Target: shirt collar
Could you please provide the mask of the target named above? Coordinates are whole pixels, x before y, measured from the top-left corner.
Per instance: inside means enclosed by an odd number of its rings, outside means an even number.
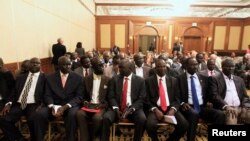
[[[62,77],[63,76],[68,77],[69,73],[65,74],[60,71],[60,76]]]
[[[93,75],[93,79],[96,80],[101,80],[101,75],[96,75],[94,72]]]
[[[142,68],[144,66],[144,62],[141,67],[138,67],[135,63],[135,68]]]
[[[133,73],[131,73],[127,78],[129,79],[127,80],[131,80],[132,76]],[[124,75],[124,80],[126,78]]]
[[[187,76],[187,78],[190,78],[192,76],[195,78],[198,78],[197,74],[195,73],[192,75],[188,73],[189,72],[186,72]]]
[[[40,71],[35,73],[34,73],[29,72],[28,76],[31,76],[33,74],[33,76],[37,76],[36,77],[40,75]]]
[[[156,74],[157,76],[157,80],[161,79],[164,80],[166,79],[166,75],[165,75],[161,77],[160,76]]]
[[[231,75],[231,78],[230,78],[223,73],[224,80],[225,79],[233,80],[233,75]]]

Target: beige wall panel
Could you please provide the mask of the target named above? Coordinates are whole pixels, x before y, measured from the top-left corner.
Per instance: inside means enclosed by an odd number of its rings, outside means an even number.
[[[231,26],[230,29],[229,42],[228,46],[228,50],[238,50],[240,37],[241,27],[239,26]]]
[[[115,24],[115,45],[119,46],[121,48],[125,48],[125,37],[126,39],[125,34],[125,24]]]
[[[173,45],[172,44],[173,28],[173,25],[169,25],[169,29],[168,40],[169,38],[168,42],[169,40],[168,45],[169,47],[167,48],[171,49]]]
[[[214,45],[214,49],[223,50],[224,48],[225,41],[226,31],[226,26],[216,26],[215,28],[215,32]]]
[[[21,46],[14,43],[13,34],[15,29],[13,27],[13,17],[12,12],[13,8],[12,1],[10,0],[0,0],[0,10],[1,8],[0,17],[0,34],[1,32],[0,39],[0,56],[3,59],[4,63],[13,62],[17,59],[17,55],[16,48],[20,47]]]
[[[77,42],[82,42],[84,47],[86,51],[91,50],[95,47],[95,16],[90,13],[79,1],[63,0],[57,1],[59,0],[6,0],[4,1],[0,1],[0,7],[2,12],[0,12],[1,18],[6,20],[0,20],[0,31],[2,35],[5,35],[6,39],[1,38],[0,45],[4,47],[0,49],[0,54],[4,59],[6,63],[18,62],[31,57],[47,58],[52,56],[51,50],[51,46],[56,42],[57,38],[61,37],[64,39],[64,43],[67,48],[67,51],[74,51]],[[8,51],[8,54],[4,53],[4,52]],[[95,7],[93,5],[92,9]]]
[[[249,44],[250,44],[250,26],[245,26],[244,28],[243,39],[242,46],[242,50],[246,50],[247,49]]]
[[[101,48],[110,48],[111,46],[111,25],[109,24],[101,24],[100,27],[100,36]]]

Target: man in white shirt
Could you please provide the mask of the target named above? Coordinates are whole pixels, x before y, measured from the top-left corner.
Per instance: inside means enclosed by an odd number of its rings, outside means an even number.
[[[227,59],[222,62],[222,71],[221,75],[216,76],[209,79],[209,84],[210,88],[209,89],[211,93],[211,96],[214,97],[214,107],[221,110],[226,111],[226,113],[230,113],[236,117],[238,116],[237,108],[234,107],[241,107],[245,101],[247,101],[249,98],[246,91],[245,85],[243,79],[237,76],[233,75],[233,74],[235,67],[233,60],[229,59]],[[232,123],[227,123],[230,124],[234,124]],[[238,123],[233,123],[236,124]]]
[[[77,121],[79,126],[80,132],[80,140],[83,141],[89,141],[96,140],[94,139],[100,137],[100,130],[102,123],[102,117],[104,112],[108,105],[106,98],[107,93],[108,89],[108,83],[110,79],[110,78],[104,75],[103,74],[103,68],[104,70],[103,62],[98,58],[93,58],[91,61],[92,66],[94,73],[84,78],[85,83],[85,89],[83,101],[83,108],[77,112]],[[91,122],[93,124],[87,124]]]

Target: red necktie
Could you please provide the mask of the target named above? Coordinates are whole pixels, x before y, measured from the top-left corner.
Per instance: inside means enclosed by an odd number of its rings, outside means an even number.
[[[162,79],[159,79],[159,93],[160,99],[161,109],[165,112],[167,110],[167,106],[166,101],[165,94],[162,82]]]
[[[127,97],[128,83],[128,79],[129,78],[125,77],[125,81],[123,85],[122,96],[122,100],[121,111],[123,112],[126,108],[127,101]]]

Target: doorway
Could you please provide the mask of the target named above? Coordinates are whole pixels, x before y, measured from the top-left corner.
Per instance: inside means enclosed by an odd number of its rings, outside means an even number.
[[[156,48],[156,42],[157,36],[151,35],[139,35],[139,51],[143,53],[144,54],[148,51],[154,51]]]
[[[184,36],[184,40],[183,44],[184,48],[183,47],[184,52],[188,52],[192,50],[194,50],[198,52],[202,51],[202,47],[201,44],[202,46],[201,37],[199,36]]]

